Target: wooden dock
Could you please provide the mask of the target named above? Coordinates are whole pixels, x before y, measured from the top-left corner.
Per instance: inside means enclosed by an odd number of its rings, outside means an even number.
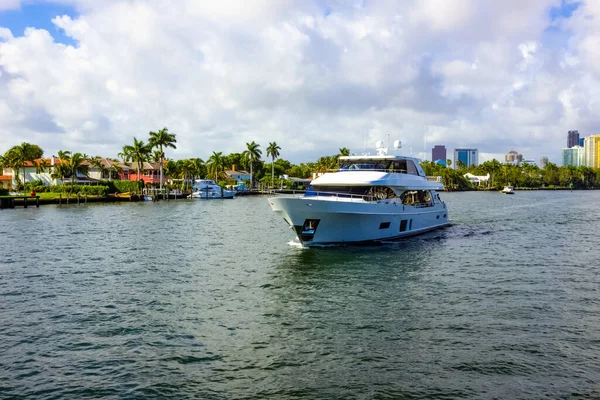
[[[35,206],[39,208],[40,202],[40,196],[0,196],[0,209],[9,208],[15,208],[17,204],[17,200],[21,201],[24,208],[28,208],[29,199],[35,199]]]

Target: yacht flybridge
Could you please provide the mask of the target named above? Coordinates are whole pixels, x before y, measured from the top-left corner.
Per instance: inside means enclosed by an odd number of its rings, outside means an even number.
[[[340,165],[339,169],[325,174],[313,180],[307,192],[302,197],[288,197],[280,196],[269,198],[270,205],[295,231],[302,244],[308,246],[341,243],[352,243],[391,240],[422,233],[447,226],[449,222],[447,206],[440,198],[437,191],[443,189],[443,184],[428,180],[417,159],[411,157],[388,155],[382,143],[378,142],[378,155],[343,156],[339,158]],[[398,140],[394,145],[397,150],[400,146]]]

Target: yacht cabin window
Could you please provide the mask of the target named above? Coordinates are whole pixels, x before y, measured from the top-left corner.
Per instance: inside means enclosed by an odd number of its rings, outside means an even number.
[[[400,198],[403,204],[418,207],[429,207],[433,206],[433,199],[430,190],[414,190],[412,191],[406,191],[401,194]]]
[[[340,171],[368,170],[385,171],[391,172],[418,175],[419,175],[418,169],[413,160],[400,159],[388,160],[373,160],[364,159],[360,160],[342,160],[340,163]]]

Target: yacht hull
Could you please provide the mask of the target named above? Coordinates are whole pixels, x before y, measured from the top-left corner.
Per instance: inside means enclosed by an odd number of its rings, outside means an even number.
[[[393,240],[423,233],[449,225],[447,209],[445,203],[438,202],[429,207],[422,207],[405,206],[400,203],[388,200],[379,202],[345,201],[332,199],[276,197],[268,199],[272,209],[282,217],[294,230],[303,245],[309,246],[344,243],[355,243]]]
[[[222,194],[221,193],[208,191],[208,192],[200,190],[201,191],[193,192],[191,196],[191,197],[195,198],[206,199],[233,199],[235,196],[236,192],[232,191],[224,190]]]

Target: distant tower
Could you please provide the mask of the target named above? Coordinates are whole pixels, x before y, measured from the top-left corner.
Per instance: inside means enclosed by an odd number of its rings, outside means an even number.
[[[520,164],[523,160],[523,155],[515,151],[509,151],[505,156],[505,163],[514,164]]]
[[[544,156],[543,155],[540,159],[539,166],[540,168],[544,168],[548,162],[548,157]]]
[[[567,146],[567,148],[571,148],[574,146],[578,146],[579,144],[579,140],[580,138],[578,130],[574,130],[572,131],[568,131]]]
[[[474,148],[458,148],[454,150],[454,162],[453,166],[456,170],[458,167],[458,161],[460,161],[464,166],[468,167],[472,165],[478,165],[478,149]]]
[[[579,140],[579,145],[580,147],[584,147],[585,138],[584,137],[580,137]]]
[[[434,162],[440,160],[446,161],[446,155],[447,155],[445,146],[443,145],[435,145],[432,149],[432,162]]]

